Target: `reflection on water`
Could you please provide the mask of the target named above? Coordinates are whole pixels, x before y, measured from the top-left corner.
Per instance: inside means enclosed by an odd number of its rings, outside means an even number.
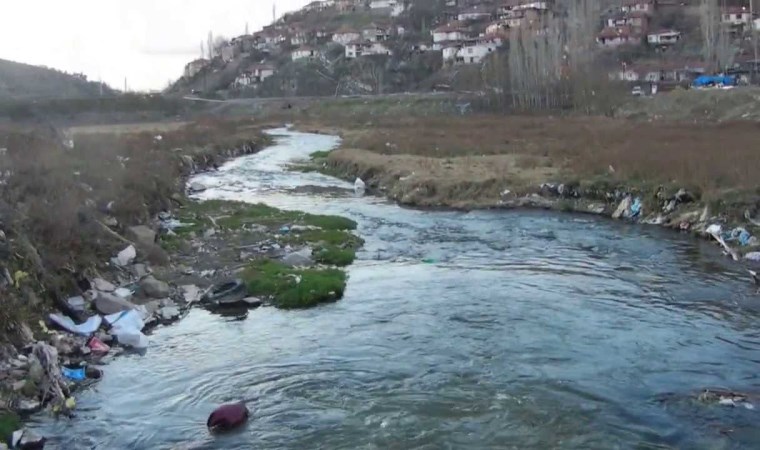
[[[403,209],[376,198],[356,198],[349,194],[313,195],[304,186],[351,188],[350,184],[317,174],[296,174],[283,170],[285,162],[336,146],[337,138],[280,131],[277,145],[256,155],[241,158],[195,180],[212,187],[202,197],[246,200],[313,212],[341,214],[357,219],[366,244],[351,272],[344,300],[307,311],[252,310],[246,317],[223,317],[196,309],[182,323],[155,332],[148,355],[121,357],[105,369],[105,378],[96,388],[80,395],[79,404],[84,410],[77,421],[42,421],[41,428],[55,439],[50,448],[154,449],[355,448],[750,448],[759,446],[758,411],[698,404],[689,395],[709,385],[741,390],[758,390],[760,331],[755,295],[740,273],[726,264],[713,247],[653,228],[618,224],[592,218],[536,212],[427,212]],[[221,402],[255,396],[252,422],[238,434],[209,438],[204,425],[208,413]]]

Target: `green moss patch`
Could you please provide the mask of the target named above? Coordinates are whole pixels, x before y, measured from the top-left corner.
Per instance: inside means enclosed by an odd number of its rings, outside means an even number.
[[[343,271],[336,269],[292,269],[279,262],[266,260],[253,262],[243,275],[250,295],[271,298],[277,307],[287,309],[309,308],[324,303],[333,302],[341,298],[344,292],[348,276]]]
[[[318,151],[311,154],[310,153],[310,158],[313,160],[320,159],[324,159],[328,157],[330,153],[330,151]]]
[[[339,266],[347,266],[353,263],[356,256],[356,251],[365,243],[362,239],[350,232],[341,230],[309,230],[302,232],[294,232],[284,237],[281,241],[286,244],[297,245],[309,245],[313,250],[315,261],[321,264]]]
[[[21,424],[19,417],[13,413],[0,412],[0,442],[4,442],[8,440],[12,433],[20,428]]]

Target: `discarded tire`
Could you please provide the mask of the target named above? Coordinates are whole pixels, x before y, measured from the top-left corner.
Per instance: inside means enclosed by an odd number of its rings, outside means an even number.
[[[212,289],[206,296],[206,303],[207,303],[213,306],[232,306],[241,303],[248,293],[245,284],[240,280],[233,280],[214,286]]]

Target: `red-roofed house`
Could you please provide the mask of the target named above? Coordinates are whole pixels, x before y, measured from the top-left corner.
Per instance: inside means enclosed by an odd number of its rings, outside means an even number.
[[[751,23],[752,19],[749,8],[743,7],[728,7],[721,10],[721,19],[722,23],[727,24],[734,26],[748,25]]]
[[[666,29],[664,30],[654,31],[647,34],[647,42],[652,45],[671,45],[677,43],[681,37],[681,32],[670,29]]]
[[[640,37],[634,34],[629,26],[624,26],[620,27],[605,27],[597,36],[597,42],[605,47],[615,47],[627,44],[635,44],[640,42]]]

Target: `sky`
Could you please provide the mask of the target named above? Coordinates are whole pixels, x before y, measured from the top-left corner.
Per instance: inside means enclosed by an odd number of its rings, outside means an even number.
[[[200,56],[200,42],[206,40],[209,31],[229,38],[243,34],[247,22],[252,33],[272,21],[272,8],[275,3],[278,17],[286,12],[296,10],[307,4],[309,0],[0,0],[0,58],[35,65],[42,65],[66,71],[86,74],[90,80],[102,80],[114,88],[123,89],[125,77],[130,90],[159,90],[180,76],[186,63]]]

